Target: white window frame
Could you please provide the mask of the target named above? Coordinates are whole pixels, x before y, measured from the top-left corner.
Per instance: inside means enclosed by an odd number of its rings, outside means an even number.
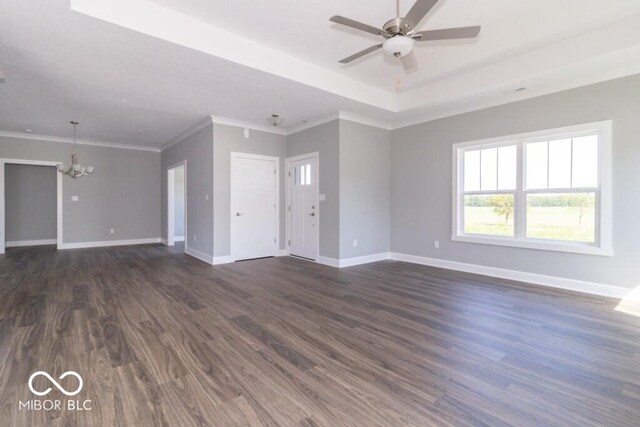
[[[453,173],[452,186],[452,240],[455,241],[574,253],[605,256],[612,256],[612,195],[611,191],[612,157],[612,121],[604,121],[494,138],[458,143],[452,146]],[[517,181],[515,190],[498,190],[489,192],[493,194],[515,194],[514,207],[514,236],[495,236],[464,233],[464,205],[463,198],[465,194],[463,190],[464,178],[463,161],[464,151],[497,147],[507,145],[517,145]],[[579,188],[572,190],[560,189],[526,190],[524,186],[526,171],[524,147],[526,143],[559,139],[595,133],[599,135],[598,172],[599,187],[589,189]],[[596,192],[595,219],[595,243],[530,238],[526,237],[526,195],[538,193],[562,193],[565,192]],[[490,193],[481,191],[476,193]]]

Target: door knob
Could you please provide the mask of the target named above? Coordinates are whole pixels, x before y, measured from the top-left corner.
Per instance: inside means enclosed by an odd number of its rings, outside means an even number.
[[[236,216],[238,216],[238,217],[242,215],[244,215],[238,212],[236,212]]]
[[[308,215],[312,216],[315,216],[315,213],[311,213]]]

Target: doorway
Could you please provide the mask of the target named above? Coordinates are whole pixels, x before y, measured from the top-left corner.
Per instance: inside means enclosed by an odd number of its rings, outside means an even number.
[[[287,198],[288,214],[287,219],[288,249],[289,255],[311,260],[318,261],[319,251],[319,219],[320,215],[319,202],[319,155],[318,152],[286,159],[287,173]]]
[[[4,254],[7,246],[28,246],[48,244],[56,244],[59,249],[62,245],[62,174],[58,173],[56,167],[59,162],[15,159],[0,159],[0,254]],[[36,175],[20,168],[20,166],[47,168],[37,170],[37,176],[42,174],[47,175],[46,189],[40,189],[40,184],[32,180]],[[50,184],[55,173],[55,186]],[[10,175],[9,182],[6,182],[8,171]],[[48,218],[43,217],[42,213],[47,213]],[[18,180],[20,186],[25,188],[17,188]],[[38,207],[45,202],[47,206]],[[13,188],[7,189],[7,183]]]
[[[240,153],[231,153],[231,256],[235,261],[276,256],[279,242],[279,158],[275,157]]]
[[[167,171],[167,246],[174,246],[176,242],[181,242],[185,241],[187,226],[187,162],[185,160],[169,167]]]

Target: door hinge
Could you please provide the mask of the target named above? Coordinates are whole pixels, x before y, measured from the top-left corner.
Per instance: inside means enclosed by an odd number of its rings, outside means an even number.
[[[278,173],[277,172],[274,168],[274,174]]]
[[[274,238],[274,243],[276,243],[276,238]]]
[[[288,174],[289,178],[291,176],[291,172],[289,170]]]
[[[291,243],[290,244],[290,239],[288,242],[289,247]]]
[[[290,213],[291,209],[291,206],[288,206],[288,210]]]

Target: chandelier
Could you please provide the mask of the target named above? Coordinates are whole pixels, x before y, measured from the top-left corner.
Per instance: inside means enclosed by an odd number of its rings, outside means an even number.
[[[94,170],[94,166],[85,166],[81,165],[78,161],[78,156],[75,152],[71,157],[71,166],[67,169],[65,169],[64,165],[61,163],[57,165],[58,171],[71,177],[76,179],[82,176],[89,176],[93,174]],[[76,121],[69,121],[73,126],[73,137],[74,151],[77,151],[77,127],[80,123]]]

